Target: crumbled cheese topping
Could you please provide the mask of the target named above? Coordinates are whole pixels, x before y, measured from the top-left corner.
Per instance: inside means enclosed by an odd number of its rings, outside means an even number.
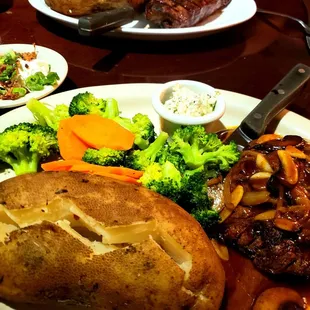
[[[173,88],[171,97],[164,102],[164,106],[170,111],[176,114],[183,115],[192,116],[196,117],[203,116],[213,111],[215,107],[217,100],[218,92],[216,92],[214,96],[205,93],[203,94],[199,94],[193,91],[186,87],[183,87],[178,84],[176,84]]]
[[[38,59],[34,59],[30,61],[26,61],[22,59],[19,58],[18,60],[20,64],[19,73],[23,80],[24,78],[24,80],[28,77],[36,73],[37,72],[42,72],[45,76],[49,73],[50,69],[50,65],[45,61]]]

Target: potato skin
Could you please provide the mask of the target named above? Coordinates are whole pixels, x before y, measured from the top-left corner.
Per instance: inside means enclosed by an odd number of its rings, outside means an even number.
[[[53,223],[45,222],[12,232],[6,244],[0,244],[0,277],[3,281],[0,285],[0,297],[12,301],[38,303],[60,300],[69,304],[79,304],[99,309],[180,309],[184,307],[195,309],[218,309],[223,296],[225,277],[222,265],[209,240],[200,226],[187,212],[171,201],[145,188],[103,177],[86,175],[81,173],[55,172],[46,172],[35,174],[25,175],[0,183],[0,202],[8,209],[18,209],[45,205],[57,198],[69,199],[84,212],[96,220],[108,226],[123,225],[154,219],[159,223],[162,230],[168,233],[192,255],[193,263],[189,279],[184,282],[184,273],[174,261],[151,239],[101,255],[94,255],[90,249]],[[194,297],[200,294],[201,298]]]
[[[126,0],[69,0],[45,0],[46,4],[52,9],[62,14],[72,16],[77,16],[88,15],[96,12],[108,10],[122,7],[128,5]]]

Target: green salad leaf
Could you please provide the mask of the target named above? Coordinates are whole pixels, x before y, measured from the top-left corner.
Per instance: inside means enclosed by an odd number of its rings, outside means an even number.
[[[0,57],[0,65],[6,64],[9,65],[15,65],[18,57],[19,57],[19,54],[18,54],[13,51],[9,51],[9,52],[1,56]]]
[[[14,94],[18,94],[18,98],[23,97],[27,94],[27,90],[25,88],[21,87],[15,87],[14,89],[13,87],[12,93]]]
[[[14,65],[6,65],[5,69],[1,72],[0,77],[0,81],[4,81],[3,82],[11,80],[15,75],[16,73],[16,69],[15,71],[16,66]]]
[[[25,83],[26,87],[31,91],[39,91],[44,89],[44,86],[49,85],[55,85],[59,79],[59,77],[57,73],[53,72],[49,72],[46,76],[41,72],[36,72],[36,73],[26,78]]]

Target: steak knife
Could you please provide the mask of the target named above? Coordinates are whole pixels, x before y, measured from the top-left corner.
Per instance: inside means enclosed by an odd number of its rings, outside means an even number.
[[[134,19],[135,13],[134,9],[128,5],[127,7],[123,7],[119,8],[92,14],[87,16],[80,17],[78,21],[78,28],[79,34],[84,36],[99,35],[117,28],[130,22]]]
[[[298,64],[269,92],[266,96],[246,117],[241,123],[225,141],[225,143],[229,143],[230,141],[234,141],[238,144],[240,151],[251,141],[258,138],[260,136],[265,132],[267,126],[274,117],[290,104],[297,94],[303,87],[309,79],[310,75],[310,68],[303,64]]]

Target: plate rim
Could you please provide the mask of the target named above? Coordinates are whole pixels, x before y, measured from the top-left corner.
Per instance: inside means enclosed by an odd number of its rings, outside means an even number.
[[[173,36],[192,35],[217,31],[232,27],[245,22],[252,18],[256,14],[257,8],[256,2],[253,0],[248,0],[246,4],[249,8],[248,15],[245,17],[232,23],[221,25],[210,29],[206,29],[207,23],[203,25],[184,28],[163,29],[157,28],[136,28],[128,27],[132,22],[121,27],[115,30],[109,32],[108,34],[131,34],[141,36],[147,36],[149,35],[154,36],[158,35],[168,37]],[[29,4],[34,8],[39,11],[43,14],[48,16],[61,22],[67,23],[76,28],[78,24],[78,19],[74,17],[68,16],[52,10],[50,7],[48,7],[44,0],[28,0]],[[232,0],[230,4],[225,8],[223,10],[227,9],[234,1],[240,1],[240,3],[245,0]]]
[[[38,52],[43,51],[41,52],[47,51],[57,56],[57,64],[62,66],[62,75],[57,72],[59,76],[59,80],[56,86],[44,89],[38,92],[32,92],[28,94],[24,97],[20,98],[20,101],[10,100],[0,100],[0,109],[15,108],[26,104],[27,101],[32,98],[41,99],[53,93],[56,89],[60,87],[65,80],[68,74],[69,69],[67,60],[58,52],[50,48],[40,45],[35,45],[36,49],[38,49]],[[33,44],[15,43],[10,44],[0,44],[0,50],[10,49],[14,50],[27,49],[34,46]],[[25,98],[25,100],[21,100]]]
[[[50,101],[56,101],[60,103],[61,99],[57,101],[57,98],[63,96],[64,94],[67,96],[71,94],[73,96],[78,93],[88,91],[90,92],[102,89],[104,91],[105,88],[120,88],[118,87],[125,88],[137,88],[141,89],[150,88],[154,88],[163,85],[163,83],[123,83],[119,84],[97,85],[77,88],[54,94],[45,97],[44,99],[46,103],[52,106],[55,105],[50,103]],[[248,95],[228,90],[225,89],[215,88],[219,91],[225,96],[226,94],[232,97],[235,96],[241,97],[248,101],[252,101],[254,105],[252,106],[255,107],[261,100],[261,99]],[[26,105],[19,107],[0,115],[0,133],[1,131],[1,122],[5,117],[10,116],[15,114],[19,114],[19,112],[24,110],[28,110]],[[289,110],[285,110],[283,114],[285,118],[292,117],[290,116],[296,117],[308,124],[310,129],[310,120],[307,118],[301,115]],[[133,96],[138,96],[135,92]],[[309,134],[309,140],[310,138],[310,132]],[[283,118],[281,115],[281,119]],[[150,96],[151,99],[151,93]]]
[[[100,85],[73,89],[63,92],[54,94],[45,98],[43,101],[52,106],[59,104],[69,104],[69,99],[80,92],[86,91],[93,92],[98,94],[105,93],[107,97],[115,93],[122,94],[115,96],[121,105],[127,105],[130,107],[130,102],[126,102],[122,104],[122,100],[126,100],[134,102],[142,100],[149,100],[149,105],[144,105],[147,109],[152,108],[151,101],[152,93],[164,83],[125,83],[121,84]],[[219,122],[222,128],[211,128],[211,131],[221,130],[224,126],[229,127],[238,125],[242,118],[260,102],[260,99],[247,95],[228,90],[218,89],[222,93],[224,97],[229,98],[231,104],[228,103],[228,108],[226,112]],[[292,111],[285,110],[283,114],[280,114],[280,120],[277,125],[277,132],[284,135],[289,134],[298,134],[310,141],[310,120]],[[32,113],[24,106],[23,106],[12,110],[0,116],[0,133],[7,127],[25,121],[33,121]],[[153,113],[140,111],[140,113],[150,113],[149,116],[154,123],[156,130],[160,131],[160,121],[158,116],[154,110]],[[0,171],[0,182],[15,175],[11,169]],[[237,114],[235,112],[234,103],[240,106],[245,107],[240,115],[240,108]],[[124,115],[137,113],[134,109],[127,109]],[[293,123],[300,124],[292,133],[291,123]],[[123,91],[119,91],[118,88],[123,88]],[[60,98],[66,96],[66,100]],[[230,110],[231,115],[227,113]]]

